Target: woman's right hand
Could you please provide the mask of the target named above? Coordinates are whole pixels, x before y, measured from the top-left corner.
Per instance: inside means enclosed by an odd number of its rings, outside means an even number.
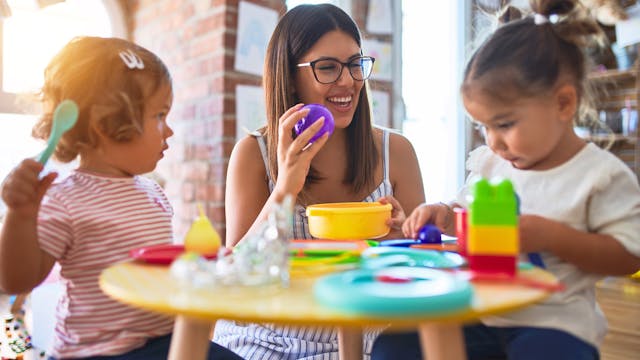
[[[278,165],[278,175],[273,193],[280,198],[284,198],[288,193],[296,197],[303,187],[313,158],[324,145],[328,138],[328,134],[325,134],[319,138],[312,144],[308,145],[309,141],[321,128],[324,122],[323,117],[316,121],[298,136],[294,139],[292,135],[293,129],[296,123],[309,113],[308,109],[301,110],[302,104],[297,104],[285,112],[279,119],[279,134],[277,151]]]

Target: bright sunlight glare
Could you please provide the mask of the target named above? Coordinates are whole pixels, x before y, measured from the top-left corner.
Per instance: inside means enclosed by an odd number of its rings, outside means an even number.
[[[2,88],[6,93],[36,93],[42,85],[44,68],[54,55],[74,36],[87,35],[108,37],[112,35],[112,26],[108,13],[102,0],[67,0],[41,9],[35,0],[8,0],[13,15],[2,20],[3,48]],[[8,172],[24,158],[34,156],[43,149],[43,143],[31,137],[31,129],[37,119],[37,115],[9,114],[0,114],[0,152],[11,155],[0,158],[0,179],[4,179]],[[51,160],[47,165],[47,169],[54,169],[62,175],[68,173],[74,164],[61,164]],[[0,219],[4,210],[4,205],[0,200]]]
[[[112,26],[102,0],[70,0],[49,6],[42,9],[34,5],[35,1],[21,0],[8,0],[13,13],[11,17],[4,19],[3,30],[3,82],[2,86],[5,92],[18,93],[32,92],[36,91],[42,86],[44,69],[52,57],[69,41],[74,37],[79,35],[106,36],[112,36]]]

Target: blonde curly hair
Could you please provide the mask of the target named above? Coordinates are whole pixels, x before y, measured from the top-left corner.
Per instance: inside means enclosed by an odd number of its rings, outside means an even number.
[[[46,140],[50,135],[52,123],[52,115],[55,108],[62,100],[69,99],[74,100],[80,109],[77,124],[60,139],[53,156],[61,162],[72,162],[84,148],[91,148],[96,146],[100,134],[118,142],[128,142],[142,132],[142,118],[146,101],[163,85],[171,85],[171,76],[165,64],[154,54],[145,48],[123,39],[94,37],[77,37],[70,41],[50,62],[44,72],[45,80],[40,95],[44,105],[44,113],[31,131],[34,137]],[[131,52],[139,57],[144,64],[144,68],[129,67],[120,56],[122,51]]]

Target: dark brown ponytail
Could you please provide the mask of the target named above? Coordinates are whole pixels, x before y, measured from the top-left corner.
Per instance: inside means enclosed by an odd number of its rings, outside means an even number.
[[[521,97],[531,97],[552,90],[561,78],[574,85],[581,99],[585,97],[586,65],[585,46],[602,35],[602,31],[594,20],[577,0],[531,0],[530,4],[532,13],[522,18],[523,13],[512,6],[506,6],[496,14],[503,23],[475,52],[466,67],[461,90],[464,95],[469,95],[470,87],[479,87],[484,93],[494,97],[497,101],[509,101]]]

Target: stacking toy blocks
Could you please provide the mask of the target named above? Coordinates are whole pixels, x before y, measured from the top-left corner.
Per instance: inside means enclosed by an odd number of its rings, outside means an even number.
[[[490,182],[486,179],[482,179],[473,184],[472,192],[473,198],[468,207],[467,232],[467,258],[470,270],[477,273],[501,274],[511,276],[516,275],[519,246],[517,204],[517,200],[512,183],[508,180],[500,180]]]

